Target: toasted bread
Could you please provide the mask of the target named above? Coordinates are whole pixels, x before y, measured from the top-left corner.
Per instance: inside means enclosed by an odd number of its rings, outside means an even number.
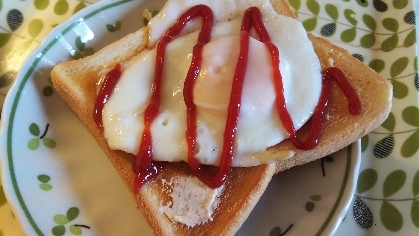
[[[275,155],[284,150],[292,150],[296,152],[292,158],[272,164],[243,168],[233,168],[229,174],[218,205],[213,214],[213,220],[193,227],[189,227],[181,223],[173,222],[163,214],[158,213],[161,205],[170,200],[168,194],[164,189],[161,179],[169,179],[176,176],[193,176],[192,172],[186,163],[171,163],[166,166],[163,172],[146,183],[137,195],[133,194],[139,209],[144,213],[156,235],[230,235],[235,233],[241,226],[263,193],[274,174],[297,165],[301,165],[320,158],[337,151],[363,136],[379,125],[386,119],[391,107],[392,88],[389,82],[378,74],[354,58],[346,51],[321,38],[309,35],[323,68],[329,67],[332,60],[334,65],[342,70],[360,98],[362,105],[362,114],[355,116],[351,115],[347,108],[347,101],[339,88],[332,83],[331,95],[327,113],[327,119],[323,122],[320,141],[318,146],[311,150],[298,150],[287,140],[263,151],[263,155]],[[132,162],[136,156],[124,152],[110,149],[100,129],[98,129],[92,117],[96,94],[96,86],[99,72],[104,68],[110,68],[133,57],[146,47],[148,34],[147,28],[143,28],[108,46],[91,56],[76,61],[64,62],[54,67],[51,75],[56,91],[76,114],[96,139],[124,181],[131,193],[135,176],[132,170]],[[273,0],[272,3],[278,14],[295,17],[285,0]],[[304,137],[307,132],[307,124],[299,132],[299,136]]]
[[[391,109],[392,87],[390,83],[370,68],[351,56],[349,52],[337,46],[322,38],[309,35],[323,68],[327,68],[332,60],[334,66],[340,68],[359,96],[362,106],[362,114],[355,116],[351,115],[348,109],[348,102],[344,97],[342,90],[336,84],[332,84],[327,113],[322,125],[322,130],[319,144],[313,150],[300,150],[294,147],[290,141],[286,140],[277,145],[267,149],[268,152],[274,152],[286,149],[290,149],[296,152],[292,158],[282,161],[276,163],[276,173],[298,165],[304,164],[337,151],[341,149],[365,135],[378,126],[387,118]],[[298,132],[301,137],[307,136],[308,128],[304,127]]]

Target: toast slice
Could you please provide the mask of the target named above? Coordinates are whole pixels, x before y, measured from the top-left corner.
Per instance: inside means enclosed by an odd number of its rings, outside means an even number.
[[[348,109],[348,102],[344,97],[342,90],[338,87],[336,83],[332,83],[330,96],[326,116],[322,124],[322,130],[319,143],[317,147],[311,150],[300,150],[294,147],[290,141],[286,140],[273,147],[267,149],[268,152],[274,152],[286,149],[290,149],[296,152],[292,158],[282,161],[276,163],[276,173],[290,168],[294,166],[301,165],[325,156],[337,151],[347,146],[351,143],[362,137],[383,123],[388,116],[391,109],[392,89],[392,85],[373,70],[351,56],[349,52],[341,48],[322,38],[311,35],[309,37],[313,44],[315,51],[319,58],[323,69],[329,67],[331,62],[336,67],[342,70],[345,75],[358,95],[362,105],[362,114],[355,116],[351,115]],[[307,136],[308,130],[308,126],[304,126],[298,132],[301,137]]]
[[[346,51],[321,38],[309,35],[323,68],[329,68],[331,63],[342,70],[360,98],[362,105],[362,114],[352,117],[347,108],[347,102],[340,89],[332,82],[327,118],[322,124],[321,138],[318,146],[312,150],[304,151],[296,148],[287,140],[267,149],[260,154],[274,156],[282,151],[291,149],[296,152],[292,158],[272,164],[243,168],[233,168],[230,172],[218,204],[212,215],[213,220],[190,228],[184,224],[171,221],[168,217],[159,213],[160,207],[171,200],[169,194],[165,189],[163,181],[179,176],[193,176],[192,172],[187,163],[168,163],[160,174],[146,183],[137,195],[133,195],[139,209],[143,212],[156,235],[232,235],[239,229],[263,193],[274,174],[292,167],[310,162],[337,151],[355,141],[382,123],[386,118],[391,108],[392,87],[388,81],[372,70],[354,58]],[[54,67],[51,75],[56,91],[64,100],[80,119],[96,139],[124,181],[131,193],[135,178],[132,168],[134,155],[119,151],[110,149],[105,139],[93,120],[93,107],[96,97],[96,84],[99,78],[98,73],[105,68],[113,68],[116,64],[130,59],[146,47],[148,35],[147,28],[143,28],[108,46],[91,56],[76,61],[64,62]],[[271,0],[274,7],[278,14],[295,17],[285,0]],[[298,133],[302,138],[307,134],[307,124]]]

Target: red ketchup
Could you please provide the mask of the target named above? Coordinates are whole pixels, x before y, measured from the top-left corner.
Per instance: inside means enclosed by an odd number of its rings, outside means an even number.
[[[113,90],[117,83],[121,75],[121,65],[117,64],[112,70],[108,72],[103,80],[103,82],[98,93],[94,106],[94,112],[93,117],[94,121],[99,128],[103,131],[103,120],[102,122],[103,109],[106,103],[109,99],[111,95]]]
[[[243,17],[240,35],[240,46],[239,57],[236,65],[228,109],[227,119],[223,137],[223,146],[218,171],[213,175],[206,171],[193,154],[196,143],[197,133],[196,107],[193,101],[193,92],[194,84],[202,63],[202,53],[204,45],[210,41],[213,24],[213,14],[211,9],[204,5],[198,5],[191,8],[183,14],[178,19],[157,44],[155,75],[152,85],[150,101],[144,113],[144,128],[138,154],[133,164],[133,170],[136,175],[134,183],[134,193],[138,192],[142,185],[153,176],[163,169],[163,164],[152,160],[153,153],[151,127],[152,123],[159,113],[161,93],[161,85],[166,47],[168,43],[178,36],[186,25],[197,17],[202,18],[202,27],[198,37],[198,41],[193,50],[192,60],[184,84],[183,96],[187,110],[187,121],[186,136],[188,148],[187,152],[189,165],[199,179],[212,188],[220,187],[225,181],[230,170],[234,153],[234,147],[244,79],[247,68],[249,45],[249,33],[252,27],[262,43],[266,45],[271,58],[275,90],[277,95],[276,104],[280,118],[294,145],[299,149],[307,150],[313,148],[318,144],[324,110],[328,102],[330,90],[330,79],[335,80],[349,101],[349,111],[354,115],[361,113],[361,103],[356,93],[346,79],[342,71],[335,67],[329,68],[323,72],[322,83],[322,90],[319,101],[312,116],[308,137],[303,142],[298,138],[289,113],[286,108],[282,78],[279,68],[280,61],[278,48],[272,43],[269,35],[263,23],[260,10],[254,6],[247,9]],[[108,73],[100,90],[95,105],[94,121],[102,130],[102,110],[121,74],[120,64]]]

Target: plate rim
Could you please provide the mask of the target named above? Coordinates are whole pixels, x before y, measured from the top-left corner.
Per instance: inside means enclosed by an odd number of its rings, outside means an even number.
[[[21,225],[23,225],[22,215],[19,213],[22,212],[29,224],[36,233],[42,235],[41,231],[29,211],[23,198],[16,179],[15,171],[12,152],[12,146],[13,126],[18,104],[25,86],[32,76],[43,57],[64,35],[84,21],[105,10],[127,3],[135,0],[122,0],[118,1],[106,0],[102,0],[81,10],[65,21],[50,31],[42,41],[23,63],[17,74],[16,79],[10,89],[5,99],[2,111],[0,123],[0,142],[7,144],[0,146],[0,156],[2,171],[1,181],[4,188],[6,197],[13,209],[17,216]],[[16,198],[10,197],[12,190]],[[20,205],[20,210],[16,209],[15,205]],[[6,175],[6,167],[8,171]]]
[[[12,144],[13,130],[17,107],[22,96],[22,92],[38,66],[44,55],[67,33],[82,22],[105,10],[133,1],[134,0],[122,0],[117,2],[110,0],[102,0],[87,7],[74,15],[49,32],[39,45],[30,55],[25,61],[17,74],[17,78],[6,97],[2,111],[2,118],[0,121],[0,139],[2,143],[6,143],[7,145],[0,147],[0,159],[3,170],[1,179],[5,188],[5,193],[9,202],[10,202],[15,213],[18,211],[17,217],[23,226],[22,218],[26,217],[25,219],[36,233],[43,234],[35,221],[32,217],[21,194],[16,178],[13,157]],[[351,165],[350,163],[345,166],[344,185],[342,185],[338,196],[332,210],[318,232],[318,234],[322,234],[330,225],[333,218],[338,217],[344,219],[336,214],[337,209],[342,202],[343,195],[351,173],[356,178],[357,174],[349,172]],[[350,145],[348,150],[347,157],[349,162],[353,159],[357,162],[358,167],[354,170],[359,171],[360,155],[360,140]],[[354,194],[348,194],[349,200],[344,204],[348,206]],[[348,151],[354,149],[359,154],[352,158],[352,151]],[[11,188],[16,198],[8,196]],[[15,205],[19,205],[20,209],[16,209]],[[335,230],[339,224],[335,224],[334,226]],[[357,186],[354,182],[353,189]],[[7,176],[5,169],[8,169]],[[25,225],[24,230],[28,230]]]

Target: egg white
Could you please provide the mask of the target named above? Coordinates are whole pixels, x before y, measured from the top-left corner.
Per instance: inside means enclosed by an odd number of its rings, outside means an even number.
[[[239,33],[241,22],[241,17],[219,22],[214,26],[211,42],[204,46],[202,67],[194,88],[194,102],[198,109],[198,128],[196,156],[202,164],[218,165],[221,151],[222,151],[223,135],[232,81],[239,50]],[[288,137],[279,118],[275,105],[276,94],[274,90],[270,57],[264,44],[252,38],[249,47],[249,58],[243,90],[237,133],[233,166],[249,166],[272,162],[285,157],[289,157],[290,153],[284,153],[271,159],[257,154],[267,148],[280,142]],[[317,57],[302,25],[294,19],[279,15],[263,5],[263,17],[265,25],[280,53],[280,68],[283,79],[286,104],[296,129],[300,128],[310,117],[318,100],[321,89],[321,67]],[[186,107],[183,100],[183,85],[191,60],[192,48],[196,43],[198,32],[194,32],[178,37],[168,44],[166,52],[162,86],[162,101],[159,114],[151,127],[153,142],[153,159],[163,161],[187,161],[186,130]],[[105,106],[103,114],[104,134],[111,148],[125,151],[133,154],[137,153],[143,128],[143,112],[148,103],[151,85],[154,75],[156,53],[153,49],[144,51],[123,66],[123,73],[108,102]],[[159,20],[163,26],[162,21],[170,20],[173,16],[163,8],[164,19],[156,18],[150,29],[152,36]],[[236,1],[226,1],[237,5]],[[240,8],[248,9],[240,4]],[[214,13],[222,13],[213,9]]]

